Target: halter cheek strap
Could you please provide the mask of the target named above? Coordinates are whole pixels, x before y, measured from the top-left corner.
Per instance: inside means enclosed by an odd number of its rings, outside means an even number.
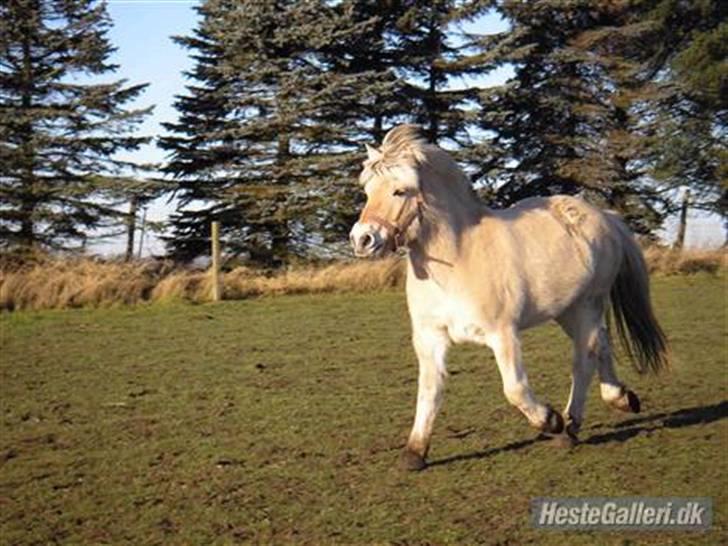
[[[405,236],[407,231],[416,218],[421,220],[422,214],[422,209],[424,202],[422,195],[419,191],[415,196],[416,204],[415,209],[405,218],[403,222],[399,222],[406,207],[406,203],[402,206],[394,220],[390,221],[375,214],[367,214],[362,217],[362,221],[373,221],[381,225],[393,235],[394,251],[406,245]]]

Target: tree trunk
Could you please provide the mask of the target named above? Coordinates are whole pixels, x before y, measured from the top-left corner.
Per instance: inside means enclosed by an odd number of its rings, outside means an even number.
[[[137,195],[133,194],[130,199],[128,216],[127,219],[127,243],[125,257],[126,262],[133,260],[136,225],[136,217],[139,199]]]
[[[374,116],[373,130],[374,144],[375,146],[380,144],[383,137],[383,130],[382,115],[378,113]],[[379,101],[379,97],[375,101],[375,108],[377,108]]]
[[[271,233],[271,254],[270,265],[274,267],[279,267],[287,263],[288,257],[289,236],[288,235],[288,215],[285,209],[287,205],[285,196],[281,200],[280,196],[277,200],[276,208],[283,209],[283,215],[274,214],[274,226]],[[280,133],[278,137],[277,146],[277,156],[276,160],[282,171],[288,173],[284,163],[290,158],[290,137],[286,134]],[[289,176],[287,173],[282,176]]]
[[[428,105],[428,116],[429,120],[427,132],[429,141],[437,145],[439,129],[439,118],[437,90],[437,79],[439,75],[435,64],[440,52],[442,39],[439,33],[438,23],[433,13],[430,23],[429,36],[432,57],[429,59],[429,75],[428,99],[426,102]]]
[[[281,134],[278,136],[277,149],[277,163],[281,164],[287,160],[290,156],[290,138],[286,134]]]
[[[36,243],[33,215],[37,204],[36,200],[34,162],[35,155],[32,144],[33,132],[32,122],[23,121],[23,141],[21,145],[24,152],[22,182],[23,187],[22,200],[20,207],[20,221],[19,242],[22,247],[32,248]],[[33,88],[31,48],[30,40],[27,33],[25,33],[22,47],[23,55],[23,90],[21,102],[25,115],[29,115],[32,104],[32,98]]]
[[[678,249],[682,249],[684,245],[687,225],[687,214],[690,203],[690,191],[688,188],[684,193],[680,213],[678,231],[676,239],[672,248]]]
[[[33,212],[35,209],[35,203],[26,195],[23,202],[20,206],[20,231],[18,239],[21,247],[32,248],[35,244],[35,222],[33,222]],[[24,184],[28,184],[24,180]]]
[[[141,222],[140,234],[138,250],[138,259],[142,259],[143,246],[146,227],[146,206],[143,210]]]

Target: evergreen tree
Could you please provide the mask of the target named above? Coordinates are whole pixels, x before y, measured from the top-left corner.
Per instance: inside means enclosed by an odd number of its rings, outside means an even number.
[[[659,197],[650,187],[641,185],[640,174],[632,171],[634,154],[629,128],[631,121],[626,111],[613,101],[614,84],[604,64],[581,44],[585,32],[610,26],[615,23],[615,14],[606,3],[599,8],[592,2],[571,2],[540,1],[532,3],[506,2],[501,9],[513,26],[510,31],[483,41],[493,59],[515,64],[516,77],[504,86],[484,92],[486,106],[483,112],[483,128],[494,132],[491,144],[495,150],[481,168],[484,183],[491,189],[490,196],[497,205],[506,206],[531,195],[569,194],[582,193],[599,204],[619,210],[637,231],[650,232],[660,221],[655,207]]]
[[[208,1],[200,10],[202,21],[194,36],[177,40],[195,53],[196,66],[191,75],[197,82],[176,104],[181,114],[178,123],[166,125],[175,135],[164,138],[160,144],[173,153],[166,170],[175,177],[182,208],[173,218],[174,234],[168,241],[175,256],[186,260],[206,251],[206,237],[211,219],[221,219],[228,251],[245,253],[252,261],[277,266],[334,237],[340,240],[351,224],[358,194],[350,185],[355,166],[361,161],[363,143],[379,135],[392,111],[401,112],[387,97],[395,96],[396,80],[385,59],[376,54],[381,38],[383,16],[373,14],[372,2],[345,1],[331,6],[322,1],[288,2]]]
[[[728,4],[719,0],[701,0],[693,2],[679,2],[672,0],[652,0],[639,3],[640,11],[630,11],[631,17],[621,30],[624,42],[634,44],[637,39],[646,46],[628,48],[622,56],[637,66],[635,100],[648,105],[650,114],[645,126],[651,131],[647,157],[651,176],[677,199],[679,188],[690,188],[692,206],[728,217],[728,173],[726,167],[728,156],[728,13]],[[677,203],[671,208],[676,212],[680,207]]]
[[[480,36],[462,31],[463,25],[480,17],[490,9],[493,2],[450,0],[413,0],[401,3],[401,13],[388,35],[388,43],[397,73],[404,82],[405,108],[402,113],[406,121],[420,125],[428,139],[448,149],[467,167],[475,168],[490,148],[481,144],[478,128],[478,113],[483,107],[479,87],[472,82],[495,67],[494,63],[489,62],[477,46]]]
[[[338,30],[335,14],[322,2],[272,2],[212,0],[199,9],[203,19],[193,37],[177,38],[178,42],[195,52],[196,66],[190,76],[200,83],[188,87],[188,95],[179,98],[176,105],[181,114],[179,122],[165,126],[177,135],[164,138],[161,145],[172,152],[172,159],[165,169],[176,177],[181,207],[173,219],[174,235],[168,242],[178,258],[188,259],[205,251],[209,222],[214,219],[221,220],[229,251],[247,254],[252,261],[278,266],[294,255],[303,253],[306,245],[311,239],[309,227],[316,215],[317,198],[325,189],[314,185],[319,181],[331,148],[346,141],[348,135],[334,132],[324,121],[333,115],[326,107],[327,98],[336,93],[320,51]],[[328,143],[328,149],[321,149],[320,142]]]
[[[663,215],[676,213],[682,209],[681,195],[686,187],[691,189],[691,205],[725,215],[725,173],[721,174],[721,165],[725,162],[728,131],[725,92],[728,79],[728,67],[724,61],[728,50],[728,28],[726,3],[710,0],[682,2],[670,0],[644,0],[630,5],[617,4],[611,9],[615,19],[612,25],[586,32],[580,37],[580,46],[605,67],[613,84],[612,103],[626,113],[625,118],[631,119],[628,142],[633,156],[633,170],[662,196],[661,211]]]
[[[495,201],[504,206],[527,196],[557,193],[581,193],[598,204],[618,210],[638,233],[652,234],[666,216],[679,209],[678,192],[669,191],[678,179],[694,187],[716,188],[720,152],[721,112],[700,105],[694,84],[690,92],[690,81],[696,74],[680,76],[678,66],[683,55],[697,47],[700,51],[710,96],[717,100],[720,83],[716,35],[723,24],[718,2],[705,1],[689,3],[666,0],[650,0],[639,2],[562,2],[544,1],[530,3],[506,2],[500,8],[513,24],[512,31],[483,42],[495,60],[516,63],[516,77],[504,87],[486,93],[488,103],[483,116],[483,127],[495,133],[491,143],[495,151],[480,169]],[[703,32],[710,47],[700,45]]]
[[[114,159],[115,152],[135,149],[147,139],[132,136],[132,131],[149,110],[124,109],[124,105],[133,100],[143,91],[145,85],[127,86],[124,80],[105,83],[83,83],[79,80],[113,73],[118,67],[107,60],[114,50],[107,38],[110,21],[104,4],[93,0],[7,0],[0,4],[0,240],[1,244],[66,248],[79,241],[83,244],[92,233],[123,221],[123,215],[115,208],[120,194],[124,193],[124,173],[129,165]]]
[[[168,240],[173,253],[184,260],[206,251],[209,221],[221,219],[229,251],[246,253],[255,262],[278,265],[297,255],[307,255],[320,243],[331,249],[333,241],[343,241],[355,217],[361,197],[352,182],[363,158],[363,144],[379,142],[390,127],[403,122],[423,122],[433,141],[440,141],[466,158],[478,155],[471,134],[476,116],[472,102],[478,98],[477,88],[450,91],[451,80],[487,69],[472,48],[472,37],[453,37],[457,25],[485,11],[487,2],[463,1],[320,0],[277,2],[210,0],[200,10],[202,21],[194,36],[177,40],[195,54],[196,66],[191,75],[196,82],[178,102],[180,122],[166,126],[173,133],[161,143],[173,155],[165,171],[175,176],[181,207],[173,219],[174,235]]]
[[[408,108],[404,90],[406,84],[397,76],[394,59],[387,45],[387,37],[402,11],[402,5],[390,0],[346,0],[332,3],[331,14],[334,27],[326,40],[319,43],[318,56],[325,82],[325,92],[314,106],[314,116],[318,124],[328,129],[308,135],[309,141],[325,154],[312,158],[317,162],[315,182],[316,212],[312,216],[321,240],[328,247],[348,251],[347,233],[355,221],[362,204],[363,194],[356,190],[354,182],[364,157],[364,144],[378,143]]]

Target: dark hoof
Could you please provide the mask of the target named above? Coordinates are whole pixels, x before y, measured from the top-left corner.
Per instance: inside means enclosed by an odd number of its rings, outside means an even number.
[[[554,410],[551,406],[547,406],[548,414],[545,423],[542,425],[541,430],[546,433],[553,434],[560,434],[564,431],[565,425],[564,420],[560,413]]]
[[[407,449],[402,452],[401,459],[401,465],[405,470],[414,471],[419,471],[424,469],[427,465],[425,459],[423,457],[416,453]]]
[[[632,390],[626,389],[625,393],[618,399],[612,403],[612,406],[621,411],[629,413],[640,413],[641,409],[641,404],[637,395]]]
[[[630,410],[634,413],[640,413],[641,409],[641,404],[638,396],[632,390],[628,390],[626,394]]]

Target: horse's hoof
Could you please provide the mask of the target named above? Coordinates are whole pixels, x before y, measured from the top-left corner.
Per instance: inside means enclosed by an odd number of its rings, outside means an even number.
[[[406,449],[402,452],[401,459],[401,465],[405,470],[414,471],[419,471],[424,469],[427,465],[425,458],[411,450]]]
[[[640,413],[641,409],[641,404],[639,398],[634,391],[628,390],[626,394],[630,410],[634,413]]]
[[[541,430],[546,433],[553,434],[560,434],[564,431],[565,425],[564,420],[560,413],[556,411],[549,405],[547,405],[548,414],[544,423],[541,427]]]
[[[639,398],[634,391],[627,389],[623,395],[612,403],[612,406],[621,411],[629,413],[640,413],[641,409],[641,404]]]

